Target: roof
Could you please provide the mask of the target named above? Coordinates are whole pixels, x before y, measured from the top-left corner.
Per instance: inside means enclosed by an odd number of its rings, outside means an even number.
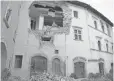
[[[87,9],[88,10],[94,13],[100,17],[106,22],[110,25],[113,26],[113,23],[111,21],[98,11],[92,7],[88,4],[78,1],[67,1],[67,2],[75,5],[80,6]]]

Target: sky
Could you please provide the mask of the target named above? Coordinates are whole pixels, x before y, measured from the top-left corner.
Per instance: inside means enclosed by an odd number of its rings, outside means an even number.
[[[114,23],[114,0],[79,0],[77,1],[81,1],[91,5],[91,6],[97,10],[110,20]]]

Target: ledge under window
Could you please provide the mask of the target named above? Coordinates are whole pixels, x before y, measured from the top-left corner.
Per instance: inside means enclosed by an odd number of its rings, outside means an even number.
[[[90,27],[106,35],[110,37],[113,37],[111,36],[110,36],[104,32],[93,27],[94,26],[88,25]]]
[[[91,48],[89,49],[91,50],[101,52],[102,52],[110,54],[114,54],[106,51],[104,51]]]
[[[84,40],[73,39],[76,41],[82,41]]]

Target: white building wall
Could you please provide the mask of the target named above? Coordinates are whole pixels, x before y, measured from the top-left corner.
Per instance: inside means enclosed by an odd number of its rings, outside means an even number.
[[[88,12],[88,24],[89,32],[90,42],[90,46],[92,57],[92,59],[96,59],[103,58],[104,59],[104,63],[105,67],[104,65],[105,71],[105,73],[109,72],[109,71],[111,67],[111,65],[110,65],[113,60],[112,56],[113,56],[112,44],[110,43],[113,43],[112,36],[112,28],[113,27],[109,26],[111,30],[110,29],[111,35],[111,37],[106,34],[108,34],[106,24],[107,23],[102,20],[104,24],[104,27],[105,33],[103,33],[102,28],[100,22],[101,18],[98,17],[94,14],[90,12]],[[98,26],[96,30],[95,28],[93,19],[92,15],[93,16],[97,18],[97,21],[98,25],[96,26]],[[99,39],[101,42],[101,51],[98,51],[98,44],[97,43]],[[108,52],[105,51],[107,51],[106,44],[106,40],[108,40],[108,42],[107,42],[109,47],[108,48]],[[96,68],[99,66],[96,67],[96,65],[91,65]]]
[[[68,54],[66,54],[68,57],[68,75],[69,75],[74,72],[74,68],[73,59],[76,57],[84,57],[87,61],[89,57],[90,59],[91,57],[90,51],[89,47],[90,48],[89,44],[88,35],[88,30],[86,20],[86,14],[85,9],[77,6],[70,6],[70,7],[72,10],[72,26],[71,26],[69,35],[67,35],[66,40],[66,53]],[[82,28],[82,41],[78,40],[74,40],[74,31],[73,27],[78,27]],[[73,11],[75,11],[75,9],[78,13],[78,18],[75,18],[73,15]],[[87,67],[87,63],[88,63],[86,60],[86,72],[88,68]]]
[[[69,5],[69,8],[72,9],[72,24],[70,28],[70,32],[69,35],[62,34],[56,35],[54,37],[54,44],[55,46],[48,44],[49,45],[42,47],[44,48],[40,48],[39,39],[34,36],[34,34],[29,31],[28,28],[30,29],[30,20],[28,12],[29,12],[28,9],[31,3],[32,2],[23,2],[22,6],[21,7],[18,29],[17,34],[15,45],[13,61],[12,66],[12,74],[15,75],[25,78],[30,76],[30,70],[31,58],[36,55],[41,55],[47,57],[48,61],[48,68],[49,72],[52,68],[51,65],[52,59],[54,56],[61,57],[62,61],[65,61],[66,56],[68,56],[67,60],[67,70],[66,70],[68,74],[69,75],[74,72],[73,69],[74,68],[73,59],[76,57],[84,57],[86,60],[86,74],[87,74],[91,72],[97,73],[98,71],[99,73],[98,62],[92,63],[94,62],[88,62],[88,59],[96,59],[103,58],[105,61],[105,68],[106,72],[108,72],[110,67],[110,64],[108,63],[112,62],[112,54],[107,53],[103,52],[93,51],[95,50],[90,50],[91,48],[95,49],[99,49],[97,47],[97,41],[96,36],[99,36],[103,38],[100,40],[104,41],[104,39],[108,39],[111,43],[112,42],[112,38],[98,31],[93,28],[91,28],[94,27],[92,20],[91,13],[87,13],[85,9],[77,6]],[[74,31],[73,27],[78,27],[82,28],[82,41],[74,40]],[[14,68],[15,60],[15,55],[23,55],[22,69],[18,69]],[[73,12],[74,10],[78,11],[78,18],[74,18],[73,16]],[[56,49],[59,50],[59,54],[54,54],[54,50]],[[102,42],[103,47],[102,48],[105,52],[104,42]],[[88,25],[90,25],[93,27],[89,27]],[[100,29],[100,24],[98,26]],[[105,30],[106,32],[106,29]],[[92,67],[94,68],[91,68]]]
[[[8,1],[1,1],[1,42],[4,42],[6,46],[7,52],[7,60],[6,67],[8,68],[12,61],[11,58],[12,60],[12,56],[14,53],[14,46],[15,42],[13,40],[15,33],[16,29],[18,26],[18,16],[19,18],[18,14],[20,6],[20,3],[22,2],[18,1],[19,2],[15,1],[12,2]],[[8,8],[10,8],[12,10],[11,13],[11,14],[8,21],[9,27],[10,28],[7,28],[3,19],[5,16]]]

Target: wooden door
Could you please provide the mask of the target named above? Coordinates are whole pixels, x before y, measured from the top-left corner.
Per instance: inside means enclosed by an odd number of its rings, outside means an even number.
[[[84,78],[85,76],[85,63],[83,62],[77,62],[75,63],[74,64],[74,71],[76,75],[77,78]]]
[[[47,59],[45,57],[39,56],[34,56],[36,57],[32,57],[31,62],[31,71],[38,72],[42,72],[47,71]]]

